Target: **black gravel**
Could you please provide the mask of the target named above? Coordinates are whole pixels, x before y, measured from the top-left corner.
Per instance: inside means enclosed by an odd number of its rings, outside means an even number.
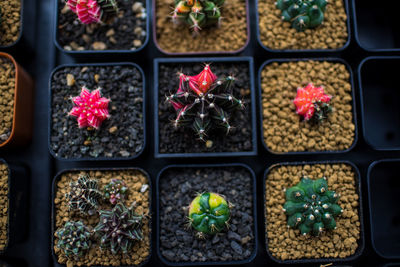
[[[93,50],[92,44],[95,42],[103,42],[106,46],[106,50],[134,50],[139,48],[144,44],[147,34],[146,17],[140,17],[137,13],[133,12],[132,7],[136,2],[142,3],[143,8],[147,9],[145,0],[118,0],[119,14],[110,24],[104,24],[100,25],[96,24],[92,24],[89,26],[83,25],[78,19],[75,13],[70,10],[64,13],[62,11],[65,6],[65,0],[55,0],[60,2],[58,11],[59,16],[58,25],[58,42],[64,49],[71,50],[79,50],[79,47],[84,47],[84,50]],[[134,40],[139,40],[141,44],[138,46],[134,46]],[[114,30],[114,34],[110,36],[105,35],[111,30]]]
[[[254,229],[252,176],[248,170],[242,167],[229,167],[219,168],[173,168],[166,171],[160,178],[159,205],[160,249],[161,255],[171,262],[205,262],[235,261],[249,259],[255,248]],[[230,229],[205,239],[197,239],[193,230],[185,228],[187,221],[187,207],[198,192],[211,191],[225,195],[227,200],[231,202],[234,206],[231,211]]]
[[[143,115],[143,85],[141,72],[135,66],[97,66],[95,67],[67,67],[59,70],[51,77],[51,90],[52,94],[50,136],[50,147],[58,157],[69,159],[74,158],[95,158],[100,157],[113,158],[130,158],[141,152],[144,146]],[[98,87],[102,88],[102,96],[111,99],[109,110],[111,117],[103,122],[99,130],[79,129],[76,118],[67,116],[73,105],[69,97],[79,95],[83,84],[91,91]],[[72,74],[77,82],[71,87],[67,86],[66,74]],[[117,127],[117,132],[110,133],[110,128]],[[95,74],[99,75],[98,84],[95,80]],[[90,139],[91,144],[83,144]]]
[[[192,129],[180,127],[176,128],[172,125],[172,121],[176,119],[176,113],[172,106],[165,101],[165,96],[176,92],[179,86],[179,80],[176,74],[181,71],[187,75],[197,75],[203,68],[203,63],[192,63],[170,64],[162,63],[159,67],[158,85],[159,89],[159,153],[188,153],[211,152],[237,152],[250,151],[253,149],[252,136],[252,121],[251,106],[255,103],[251,103],[249,67],[247,63],[213,63],[211,66],[213,72],[219,77],[224,77],[228,75],[233,75],[236,79],[233,91],[234,96],[244,101],[245,109],[237,111],[230,116],[231,123],[235,128],[227,135],[219,129],[211,131],[208,139],[213,141],[212,148],[207,148],[204,142],[199,140]]]

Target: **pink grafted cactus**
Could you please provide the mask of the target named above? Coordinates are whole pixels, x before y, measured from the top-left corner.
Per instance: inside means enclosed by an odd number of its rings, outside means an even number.
[[[101,23],[104,19],[104,15],[112,16],[116,14],[118,9],[117,4],[115,0],[66,0],[67,5],[78,17],[80,21],[84,24]]]
[[[297,93],[294,103],[296,107],[296,113],[302,116],[306,122],[307,121],[311,120],[314,122],[320,122],[327,118],[328,113],[332,112],[332,108],[329,104],[332,96],[325,94],[322,86],[318,87],[314,87],[313,83],[309,83],[306,87],[302,88],[300,86],[297,90]]]
[[[104,120],[110,117],[108,110],[108,104],[111,100],[100,96],[100,89],[97,89],[91,92],[84,86],[82,90],[80,95],[71,99],[75,105],[69,113],[68,115],[76,117],[78,122],[79,128],[90,127],[97,129],[99,128]]]

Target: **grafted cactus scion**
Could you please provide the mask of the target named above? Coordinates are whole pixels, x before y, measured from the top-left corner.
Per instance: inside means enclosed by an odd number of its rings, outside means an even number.
[[[84,24],[100,23],[105,22],[110,18],[115,16],[118,11],[117,0],[65,0],[68,7],[77,15],[79,20]]]

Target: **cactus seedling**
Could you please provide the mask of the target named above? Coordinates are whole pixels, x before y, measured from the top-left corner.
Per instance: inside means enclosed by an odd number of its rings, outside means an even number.
[[[100,23],[105,22],[110,18],[116,15],[118,11],[118,8],[116,0],[65,0],[68,7],[77,15],[79,20],[84,24]]]
[[[91,92],[83,85],[80,95],[76,97],[71,97],[72,102],[76,105],[72,109],[67,115],[77,117],[78,124],[79,128],[92,127],[98,130],[104,120],[110,117],[108,110],[108,104],[111,100],[106,98],[101,97],[100,88],[97,89]]]
[[[306,87],[302,88],[300,86],[297,90],[297,94],[294,103],[296,107],[296,113],[302,116],[306,122],[307,121],[320,122],[327,118],[328,114],[332,112],[332,108],[329,104],[332,96],[325,94],[323,87],[316,87],[310,82]]]
[[[221,11],[220,9],[223,4],[225,0],[175,0],[175,5],[174,10],[172,13],[172,19],[174,23],[186,23],[191,27],[196,34],[203,28],[212,25],[219,25],[221,18]]]
[[[98,207],[98,201],[102,198],[102,194],[99,190],[97,180],[91,179],[86,175],[81,175],[76,182],[70,182],[70,191],[66,195],[66,197],[69,202],[69,209],[73,211],[78,211],[83,214],[87,214],[92,215],[97,211]]]
[[[197,232],[197,236],[200,238],[204,238],[206,234],[211,235],[215,234],[221,231],[226,227],[230,227],[229,226],[228,222],[230,218],[230,205],[221,195],[214,193],[209,192],[205,192],[196,196],[196,197],[191,203],[189,207],[189,225],[193,227]]]
[[[67,221],[63,227],[57,230],[56,235],[59,239],[57,245],[58,248],[62,249],[67,257],[79,258],[83,256],[91,246],[91,239],[90,241],[91,233],[89,228],[80,221],[74,222]]]
[[[100,219],[98,224],[93,230],[100,239],[100,248],[110,248],[112,253],[116,254],[121,250],[125,255],[131,250],[135,241],[140,241],[143,239],[142,226],[142,222],[143,216],[135,214],[133,207],[127,208],[123,203],[119,202],[114,207],[112,210],[100,210]]]
[[[324,17],[324,13],[326,9],[327,0],[277,0],[276,4],[277,8],[282,11],[282,20],[291,23],[291,26],[300,32],[310,28],[314,28],[322,24]]]
[[[233,88],[232,87],[235,79],[232,75],[220,80],[211,70],[210,65],[206,64],[202,72],[195,76],[188,76],[182,73],[179,74],[179,87],[176,93],[166,97],[166,100],[176,109],[177,117],[173,122],[175,127],[181,125],[187,127],[191,127],[196,133],[200,140],[206,141],[205,138],[211,129],[217,127],[225,129],[227,135],[233,127],[229,124],[230,113],[240,108],[244,108],[243,102],[232,95]]]
[[[104,188],[104,196],[110,203],[114,205],[118,202],[124,199],[128,189],[124,181],[123,181],[119,179],[112,179],[110,183],[107,184]]]
[[[305,177],[304,176],[298,184],[286,190],[286,202],[283,207],[283,210],[288,217],[288,227],[299,229],[302,235],[305,235],[311,232],[315,236],[319,235],[324,229],[336,229],[335,217],[342,213],[343,211],[337,203],[339,195],[333,191],[328,190],[328,185],[325,177],[315,180]]]

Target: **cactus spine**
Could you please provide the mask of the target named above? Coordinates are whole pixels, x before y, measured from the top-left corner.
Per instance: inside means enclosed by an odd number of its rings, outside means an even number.
[[[286,190],[286,202],[283,207],[283,210],[288,217],[287,218],[288,227],[299,229],[302,235],[305,235],[311,232],[315,236],[319,235],[324,229],[336,229],[335,217],[342,213],[343,211],[337,203],[339,195],[333,191],[328,190],[328,185],[325,177],[315,180],[305,177],[304,176],[298,184]]]
[[[189,225],[193,227],[197,231],[197,236],[201,238],[205,237],[206,234],[211,235],[215,234],[223,230],[224,228],[229,226],[228,222],[230,218],[230,205],[222,196],[215,193],[206,192],[196,196],[196,197],[191,203],[189,207]]]
[[[327,0],[277,0],[276,4],[277,8],[282,11],[282,21],[290,22],[292,27],[299,31],[304,31],[305,29],[314,28],[322,24],[324,17],[324,13],[326,9]]]
[[[57,245],[58,248],[62,249],[67,257],[79,258],[83,256],[91,246],[91,242],[90,238],[91,236],[91,232],[87,226],[80,221],[74,222],[67,221],[63,227],[57,230],[56,235],[59,239]]]
[[[174,23],[185,23],[189,25],[191,29],[195,32],[199,32],[203,28],[212,25],[219,25],[221,18],[221,7],[224,3],[224,0],[175,0],[175,7],[172,13],[172,19]]]

